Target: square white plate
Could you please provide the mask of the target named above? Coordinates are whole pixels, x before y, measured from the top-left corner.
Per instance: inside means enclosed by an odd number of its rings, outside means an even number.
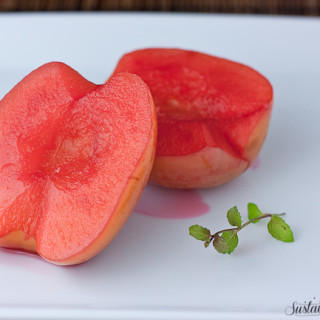
[[[253,17],[247,16],[165,14],[96,14],[0,14],[0,97],[10,90],[22,77],[43,63],[55,60],[66,62],[93,82],[102,83],[107,79],[121,55],[134,49],[148,47],[176,47],[196,50],[238,61],[254,67],[270,79],[275,91],[275,101],[269,134],[259,158],[260,163],[232,182],[214,189],[201,191],[199,196],[192,194],[197,200],[210,206],[209,212],[201,216],[182,219],[157,218],[135,212],[110,246],[91,261],[75,267],[59,267],[30,256],[0,251],[0,319],[267,319],[290,319],[289,313],[293,303],[320,302],[319,278],[320,176],[320,20],[312,18]],[[252,201],[260,205],[263,210],[270,212],[287,212],[286,221],[294,230],[295,242],[289,245],[275,240],[267,233],[265,222],[251,226],[239,234],[239,246],[232,255],[220,255],[212,247],[204,249],[203,244],[188,236],[188,227],[196,223],[217,230],[227,227],[226,210],[237,204],[245,220],[246,204]],[[172,196],[149,187],[138,206],[143,207],[149,196],[159,200],[158,206],[172,200]],[[176,191],[175,195],[180,211],[190,194]]]

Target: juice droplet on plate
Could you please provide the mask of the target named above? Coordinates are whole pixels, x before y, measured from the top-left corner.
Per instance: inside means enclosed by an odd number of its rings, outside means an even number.
[[[195,217],[202,215],[208,212],[210,208],[209,205],[204,202],[199,192],[195,190],[187,190],[169,189],[158,186],[152,184],[148,184],[143,193],[135,209],[135,212],[154,217],[170,219],[183,219]]]
[[[261,161],[259,157],[252,163],[251,168],[253,170],[255,170],[259,168],[261,164]]]

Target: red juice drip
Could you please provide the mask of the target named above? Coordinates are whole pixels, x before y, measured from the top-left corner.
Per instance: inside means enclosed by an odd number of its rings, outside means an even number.
[[[153,217],[171,219],[183,219],[195,217],[202,215],[208,212],[210,208],[209,205],[203,202],[201,195],[195,190],[187,190],[169,189],[158,186],[152,184],[148,184],[143,193],[135,209],[135,212]]]

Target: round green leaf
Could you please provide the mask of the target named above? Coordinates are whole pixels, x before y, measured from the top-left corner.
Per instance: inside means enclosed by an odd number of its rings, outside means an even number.
[[[229,247],[227,252],[228,254],[232,253],[237,246],[238,244],[238,239],[237,232],[235,231],[226,231],[222,233],[222,237],[227,241]]]
[[[256,204],[252,203],[248,203],[247,207],[248,209],[248,219],[251,220],[257,218],[263,214],[260,210]],[[252,222],[253,223],[255,223],[261,220],[257,220]]]
[[[213,245],[218,252],[223,254],[228,253],[229,249],[229,247],[228,243],[226,239],[218,235],[214,237],[213,244]]]
[[[237,206],[235,206],[228,210],[227,215],[228,222],[233,226],[237,226],[239,229],[242,223],[240,212],[238,210]]]
[[[268,230],[271,235],[278,240],[285,242],[293,242],[294,240],[292,231],[290,228],[281,217],[274,215],[271,218],[270,222],[268,224]]]
[[[189,234],[195,238],[196,239],[202,241],[208,241],[210,238],[210,230],[201,226],[197,225],[194,225],[189,228]]]

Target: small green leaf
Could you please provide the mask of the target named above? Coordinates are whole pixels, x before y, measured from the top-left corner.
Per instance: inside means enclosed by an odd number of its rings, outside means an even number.
[[[210,240],[206,241],[205,240],[204,245],[206,249],[209,245],[210,243]]]
[[[241,225],[242,224],[240,212],[238,210],[237,206],[235,206],[228,210],[227,214],[227,218],[231,226],[237,226],[239,229]]]
[[[195,239],[203,241],[207,241],[210,240],[210,230],[201,226],[197,225],[194,225],[189,228],[189,234],[195,238]]]
[[[222,233],[222,237],[227,241],[229,249],[228,249],[227,253],[230,254],[232,253],[237,246],[238,244],[238,239],[237,232],[235,231],[233,231],[229,230],[231,231],[226,231]]]
[[[256,204],[252,203],[248,203],[248,219],[251,220],[257,218],[263,214],[260,210]],[[255,223],[261,220],[257,220],[252,222],[253,223]]]
[[[271,218],[270,222],[268,224],[268,230],[271,235],[278,240],[285,242],[292,242],[294,241],[293,234],[290,228],[281,217],[274,215]]]
[[[224,254],[229,252],[229,247],[228,243],[226,239],[218,235],[216,235],[213,241],[213,245],[218,252]]]

